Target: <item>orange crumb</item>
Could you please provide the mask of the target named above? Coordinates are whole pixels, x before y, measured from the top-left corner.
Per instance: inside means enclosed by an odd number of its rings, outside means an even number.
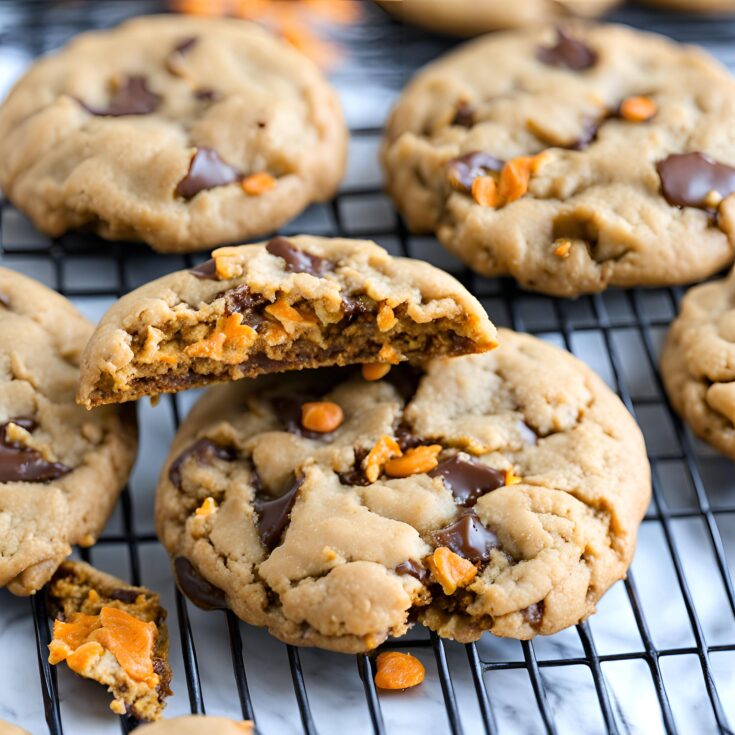
[[[200,517],[205,517],[210,515],[216,510],[217,506],[216,502],[213,497],[207,497],[202,503],[195,511],[195,514]]]
[[[385,332],[393,328],[398,321],[391,306],[386,303],[382,303],[378,311],[377,318],[377,324],[380,331]]]
[[[344,415],[342,408],[336,403],[329,401],[322,401],[320,402],[308,402],[303,404],[301,408],[301,423],[304,428],[308,430],[320,433],[329,433],[336,430],[343,423]]]
[[[389,363],[396,366],[400,361],[400,353],[393,347],[391,345],[385,344],[378,353],[378,359],[380,362]]]
[[[633,96],[625,99],[621,104],[619,109],[619,113],[622,118],[631,122],[644,122],[652,118],[657,113],[657,106],[652,100],[646,97],[638,96]]]
[[[408,688],[419,685],[425,678],[425,667],[417,658],[409,654],[393,651],[380,653],[376,659],[377,670],[374,678],[375,684],[378,688],[392,690]]]
[[[471,563],[446,547],[438,547],[427,560],[428,566],[434,578],[441,586],[444,593],[448,595],[452,594],[459,588],[467,586],[477,575],[477,568]]]
[[[559,240],[554,250],[554,255],[560,258],[566,258],[569,256],[572,244],[570,240]]]
[[[257,196],[262,194],[275,188],[277,184],[277,180],[270,174],[266,172],[258,172],[242,179],[241,186],[245,193],[252,196]]]
[[[363,379],[367,381],[376,381],[381,379],[387,375],[391,369],[391,365],[384,363],[367,363],[362,365],[361,371]]]
[[[364,466],[366,478],[371,482],[375,482],[379,477],[384,466],[387,461],[394,457],[401,457],[402,451],[394,438],[384,434],[378,440],[372,448],[364,461]]]
[[[430,471],[436,467],[438,463],[438,456],[442,449],[441,445],[425,445],[409,449],[402,456],[388,460],[385,464],[385,472],[388,476],[399,478]]]
[[[229,364],[235,364],[241,360],[257,338],[257,332],[251,327],[242,323],[242,314],[236,313],[219,319],[212,333],[204,339],[187,346],[184,351],[189,357],[200,357],[223,361]]]
[[[515,474],[513,468],[505,469],[505,475],[504,480],[505,486],[511,486],[519,484],[522,482],[522,478],[516,475]]]

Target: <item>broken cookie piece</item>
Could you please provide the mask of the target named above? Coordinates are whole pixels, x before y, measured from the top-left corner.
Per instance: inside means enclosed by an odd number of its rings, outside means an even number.
[[[495,348],[495,329],[478,301],[454,278],[424,262],[393,257],[372,242],[302,236],[290,238],[278,237],[266,243],[221,248],[213,252],[213,260],[147,284],[121,299],[103,318],[84,354],[78,402],[87,407],[133,400],[140,397],[269,373],[354,363],[393,364],[439,356],[483,352]]]
[[[168,632],[165,624],[166,612],[161,606],[158,595],[145,588],[132,586],[85,563],[67,561],[60,566],[49,585],[47,593],[51,612],[55,619],[52,640],[49,646],[49,663],[56,664],[65,661],[71,670],[83,677],[93,679],[106,686],[114,697],[110,707],[116,714],[129,714],[140,720],[155,720],[161,717],[165,698],[170,695],[171,670],[168,661]]]

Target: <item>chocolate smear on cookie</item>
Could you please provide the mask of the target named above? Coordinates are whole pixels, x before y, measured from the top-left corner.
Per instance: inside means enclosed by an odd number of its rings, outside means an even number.
[[[223,161],[215,150],[207,147],[199,147],[192,158],[187,175],[180,181],[176,188],[175,193],[185,199],[190,199],[202,191],[230,184],[240,180],[242,176],[235,168]]]
[[[420,562],[410,559],[400,563],[395,568],[396,574],[412,576],[420,581],[424,581],[429,575],[428,570],[422,566]]]
[[[33,419],[18,417],[0,425],[0,482],[45,482],[70,473],[73,469],[61,463],[46,461],[39,452],[32,448],[11,440],[8,436],[8,426],[11,422],[31,433],[38,426]]]
[[[177,584],[182,593],[197,606],[206,610],[224,610],[228,609],[225,593],[219,588],[213,585],[202,576],[188,559],[184,557],[177,557],[174,561],[174,571]]]
[[[541,601],[533,604],[522,610],[521,611],[525,620],[534,628],[538,628],[542,622],[544,611],[544,602],[542,599]]]
[[[656,164],[661,183],[662,193],[669,204],[681,207],[690,206],[715,212],[720,200],[735,192],[735,168],[718,162],[700,151],[683,154],[673,154]]]
[[[470,458],[464,458],[459,455],[455,455],[440,464],[428,473],[430,477],[441,477],[447,487],[452,493],[457,504],[466,507],[472,507],[481,496],[505,485],[505,473],[495,469],[484,463]]]
[[[596,52],[580,41],[572,37],[563,28],[558,28],[556,44],[548,47],[542,46],[537,49],[536,55],[538,60],[547,65],[567,68],[574,71],[580,71],[588,69],[595,65],[598,57]]]
[[[214,459],[220,459],[226,461],[233,461],[236,457],[236,453],[232,449],[221,446],[206,438],[203,438],[198,440],[188,448],[181,453],[171,464],[169,470],[169,480],[177,489],[181,489],[181,469],[185,461],[190,458],[194,459],[198,464],[203,465],[209,463]]]
[[[219,280],[217,275],[216,262],[214,259],[209,259],[189,269],[189,272],[196,277],[205,280]]]
[[[266,249],[271,255],[282,258],[285,262],[286,271],[297,273],[306,273],[318,277],[322,277],[329,271],[333,269],[333,265],[325,259],[299,249],[286,238],[279,235],[268,242]]]
[[[112,117],[150,114],[158,108],[162,98],[149,89],[146,77],[139,75],[135,75],[126,78],[113,94],[106,108],[98,108],[92,107],[82,102],[82,106],[89,112],[95,116]]]
[[[432,534],[433,540],[437,547],[442,546],[446,547],[460,556],[474,562],[484,562],[489,558],[490,552],[493,548],[498,548],[500,544],[495,534],[484,526],[474,511],[470,511],[463,514],[453,523],[437,531]]]
[[[501,172],[504,162],[487,153],[480,151],[474,151],[451,159],[447,164],[447,172],[450,184],[455,188],[466,193],[471,191],[473,181],[480,176],[486,175],[491,172]]]
[[[258,529],[262,542],[270,552],[279,544],[282,536],[288,524],[291,511],[295,502],[297,494],[304,479],[297,479],[290,489],[278,498],[266,500],[261,498],[256,498],[252,505],[258,515]]]

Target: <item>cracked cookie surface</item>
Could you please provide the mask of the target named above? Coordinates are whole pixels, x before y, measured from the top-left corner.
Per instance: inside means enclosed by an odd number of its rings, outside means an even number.
[[[726,278],[689,289],[682,302],[681,312],[670,327],[661,356],[660,368],[669,399],[676,410],[687,422],[696,434],[731,458],[735,460],[735,270]]]
[[[327,199],[334,193],[344,170],[347,134],[337,94],[309,59],[253,24],[231,19],[209,19],[167,15],[134,19],[111,30],[83,34],[59,52],[39,60],[16,85],[0,109],[0,184],[6,196],[44,232],[57,236],[70,229],[89,226],[106,238],[143,240],[160,251],[192,251],[273,231],[313,202]]]
[[[422,261],[393,257],[373,242],[305,236],[289,238],[277,237],[266,243],[217,249],[209,262],[156,280],[125,296],[103,317],[83,356],[78,400],[87,407],[271,372],[356,363],[374,363],[371,369],[408,359],[479,352],[494,348],[495,329],[477,300],[453,277]]]
[[[127,714],[141,720],[157,720],[165,706],[164,699],[172,693],[169,687],[172,675],[168,659],[168,633],[165,621],[167,614],[157,594],[143,587],[132,586],[83,562],[65,561],[57,570],[46,591],[51,614],[54,619],[53,638],[49,646],[49,661],[53,666],[64,660],[71,670],[83,677],[93,679],[106,686],[115,698],[109,707],[118,714]]]
[[[516,0],[512,2],[505,0],[450,0],[376,0],[379,5],[399,20],[445,34],[473,36],[495,30],[550,23],[566,19],[575,14],[587,17],[600,15],[617,4],[620,0]]]
[[[544,28],[498,34],[468,44],[428,66],[408,85],[388,121],[382,154],[388,190],[413,231],[435,232],[442,243],[477,272],[487,276],[510,275],[528,289],[564,296],[600,291],[610,286],[662,285],[698,281],[732,262],[735,252],[735,145],[724,122],[735,114],[735,83],[727,72],[701,50],[620,26],[566,22],[562,29]]]
[[[416,619],[447,637],[470,642],[485,632],[523,639],[554,632],[588,617],[607,588],[625,575],[634,550],[637,529],[650,497],[649,469],[641,432],[616,396],[588,368],[567,353],[526,335],[500,330],[501,347],[487,354],[429,360],[421,370],[404,365],[392,368],[381,380],[367,381],[354,369],[344,368],[265,377],[213,388],[201,399],[181,427],[160,478],[156,504],[157,533],[172,557],[180,588],[204,608],[230,608],[245,621],[264,627],[283,641],[349,652],[370,650],[390,636],[402,636]],[[342,422],[326,434],[305,428],[306,406],[329,404],[341,407]]]
[[[75,544],[90,546],[95,542],[109,516],[132,467],[138,445],[134,410],[109,408],[87,412],[75,405],[74,396],[78,382],[80,356],[94,328],[66,299],[37,282],[12,271],[0,267],[0,583],[16,594],[31,594],[40,589]]]

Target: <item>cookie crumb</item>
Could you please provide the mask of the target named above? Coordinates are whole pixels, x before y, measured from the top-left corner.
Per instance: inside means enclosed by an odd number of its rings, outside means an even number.
[[[569,257],[571,249],[572,244],[570,240],[562,240],[558,241],[554,250],[554,255],[560,258],[565,258]]]

